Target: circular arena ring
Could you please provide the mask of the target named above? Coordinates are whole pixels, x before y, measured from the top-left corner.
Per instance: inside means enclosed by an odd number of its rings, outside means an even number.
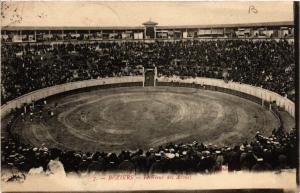
[[[217,145],[233,145],[252,140],[258,130],[265,135],[270,135],[273,129],[280,125],[280,121],[277,116],[262,105],[234,95],[204,89],[166,86],[161,85],[156,87],[144,87],[140,86],[126,87],[91,89],[50,97],[42,115],[34,117],[31,122],[28,115],[24,120],[18,119],[15,124],[13,132],[18,134],[22,140],[35,146],[55,147],[67,150],[95,152],[94,151],[118,152],[125,149],[129,150],[142,149],[173,143],[190,143],[194,141]],[[48,116],[47,110],[53,111],[55,116]]]

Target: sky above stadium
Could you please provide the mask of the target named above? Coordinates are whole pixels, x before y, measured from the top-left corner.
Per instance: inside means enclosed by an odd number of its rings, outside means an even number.
[[[2,3],[1,12],[1,26],[91,26],[141,26],[142,23],[150,19],[158,23],[162,26],[183,25],[229,24],[240,23],[256,23],[265,22],[288,21],[293,21],[293,2],[119,2],[104,2],[96,1],[90,2],[76,1],[78,2],[70,1],[57,2],[49,1],[32,1],[30,2],[6,2]]]

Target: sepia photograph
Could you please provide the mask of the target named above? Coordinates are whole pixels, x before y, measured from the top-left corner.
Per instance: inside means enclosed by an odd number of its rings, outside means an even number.
[[[49,1],[1,1],[1,192],[151,192],[268,193],[299,193],[298,184],[299,151],[298,104],[299,26],[299,4],[291,1],[281,2],[238,1],[234,2],[210,1]]]

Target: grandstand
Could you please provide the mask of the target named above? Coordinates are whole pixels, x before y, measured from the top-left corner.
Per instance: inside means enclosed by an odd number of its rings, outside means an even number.
[[[276,22],[262,23],[240,24],[208,25],[171,26],[159,26],[158,23],[151,21],[143,22],[143,26],[131,27],[133,26],[123,27],[18,27],[10,26],[2,28],[1,40],[5,43],[36,42],[50,42],[73,41],[97,41],[102,40],[106,41],[121,40],[169,40],[190,39],[235,38],[244,39],[242,38],[265,39],[263,38],[279,39],[284,38],[293,41],[294,33],[294,26],[293,22]]]
[[[189,26],[159,26],[155,21],[148,21],[137,27],[4,27],[1,31],[1,105],[2,132],[1,145],[3,149],[1,162],[3,168],[15,168],[27,172],[32,168],[42,167],[45,171],[50,160],[59,158],[67,172],[104,171],[122,171],[142,173],[172,172],[179,173],[217,172],[223,170],[225,165],[229,171],[249,170],[254,171],[266,171],[296,168],[297,143],[295,125],[295,83],[294,24],[290,22]]]

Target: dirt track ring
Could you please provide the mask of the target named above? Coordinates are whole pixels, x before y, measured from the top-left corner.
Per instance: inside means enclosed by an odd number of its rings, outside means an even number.
[[[49,103],[49,107],[56,101],[59,105],[55,111],[56,117],[42,121],[36,120],[33,122],[17,122],[17,132],[22,133],[23,139],[32,144],[38,146],[44,143],[48,146],[69,149],[87,151],[119,151],[123,149],[132,149],[153,147],[165,144],[170,142],[181,143],[179,142],[189,143],[195,140],[210,143],[224,145],[229,145],[241,142],[252,138],[257,130],[269,135],[271,130],[279,124],[277,120],[272,113],[264,109],[259,105],[247,100],[234,96],[218,92],[185,88],[160,87],[150,88],[133,87],[131,88],[120,88],[99,90],[71,95],[59,98]]]

